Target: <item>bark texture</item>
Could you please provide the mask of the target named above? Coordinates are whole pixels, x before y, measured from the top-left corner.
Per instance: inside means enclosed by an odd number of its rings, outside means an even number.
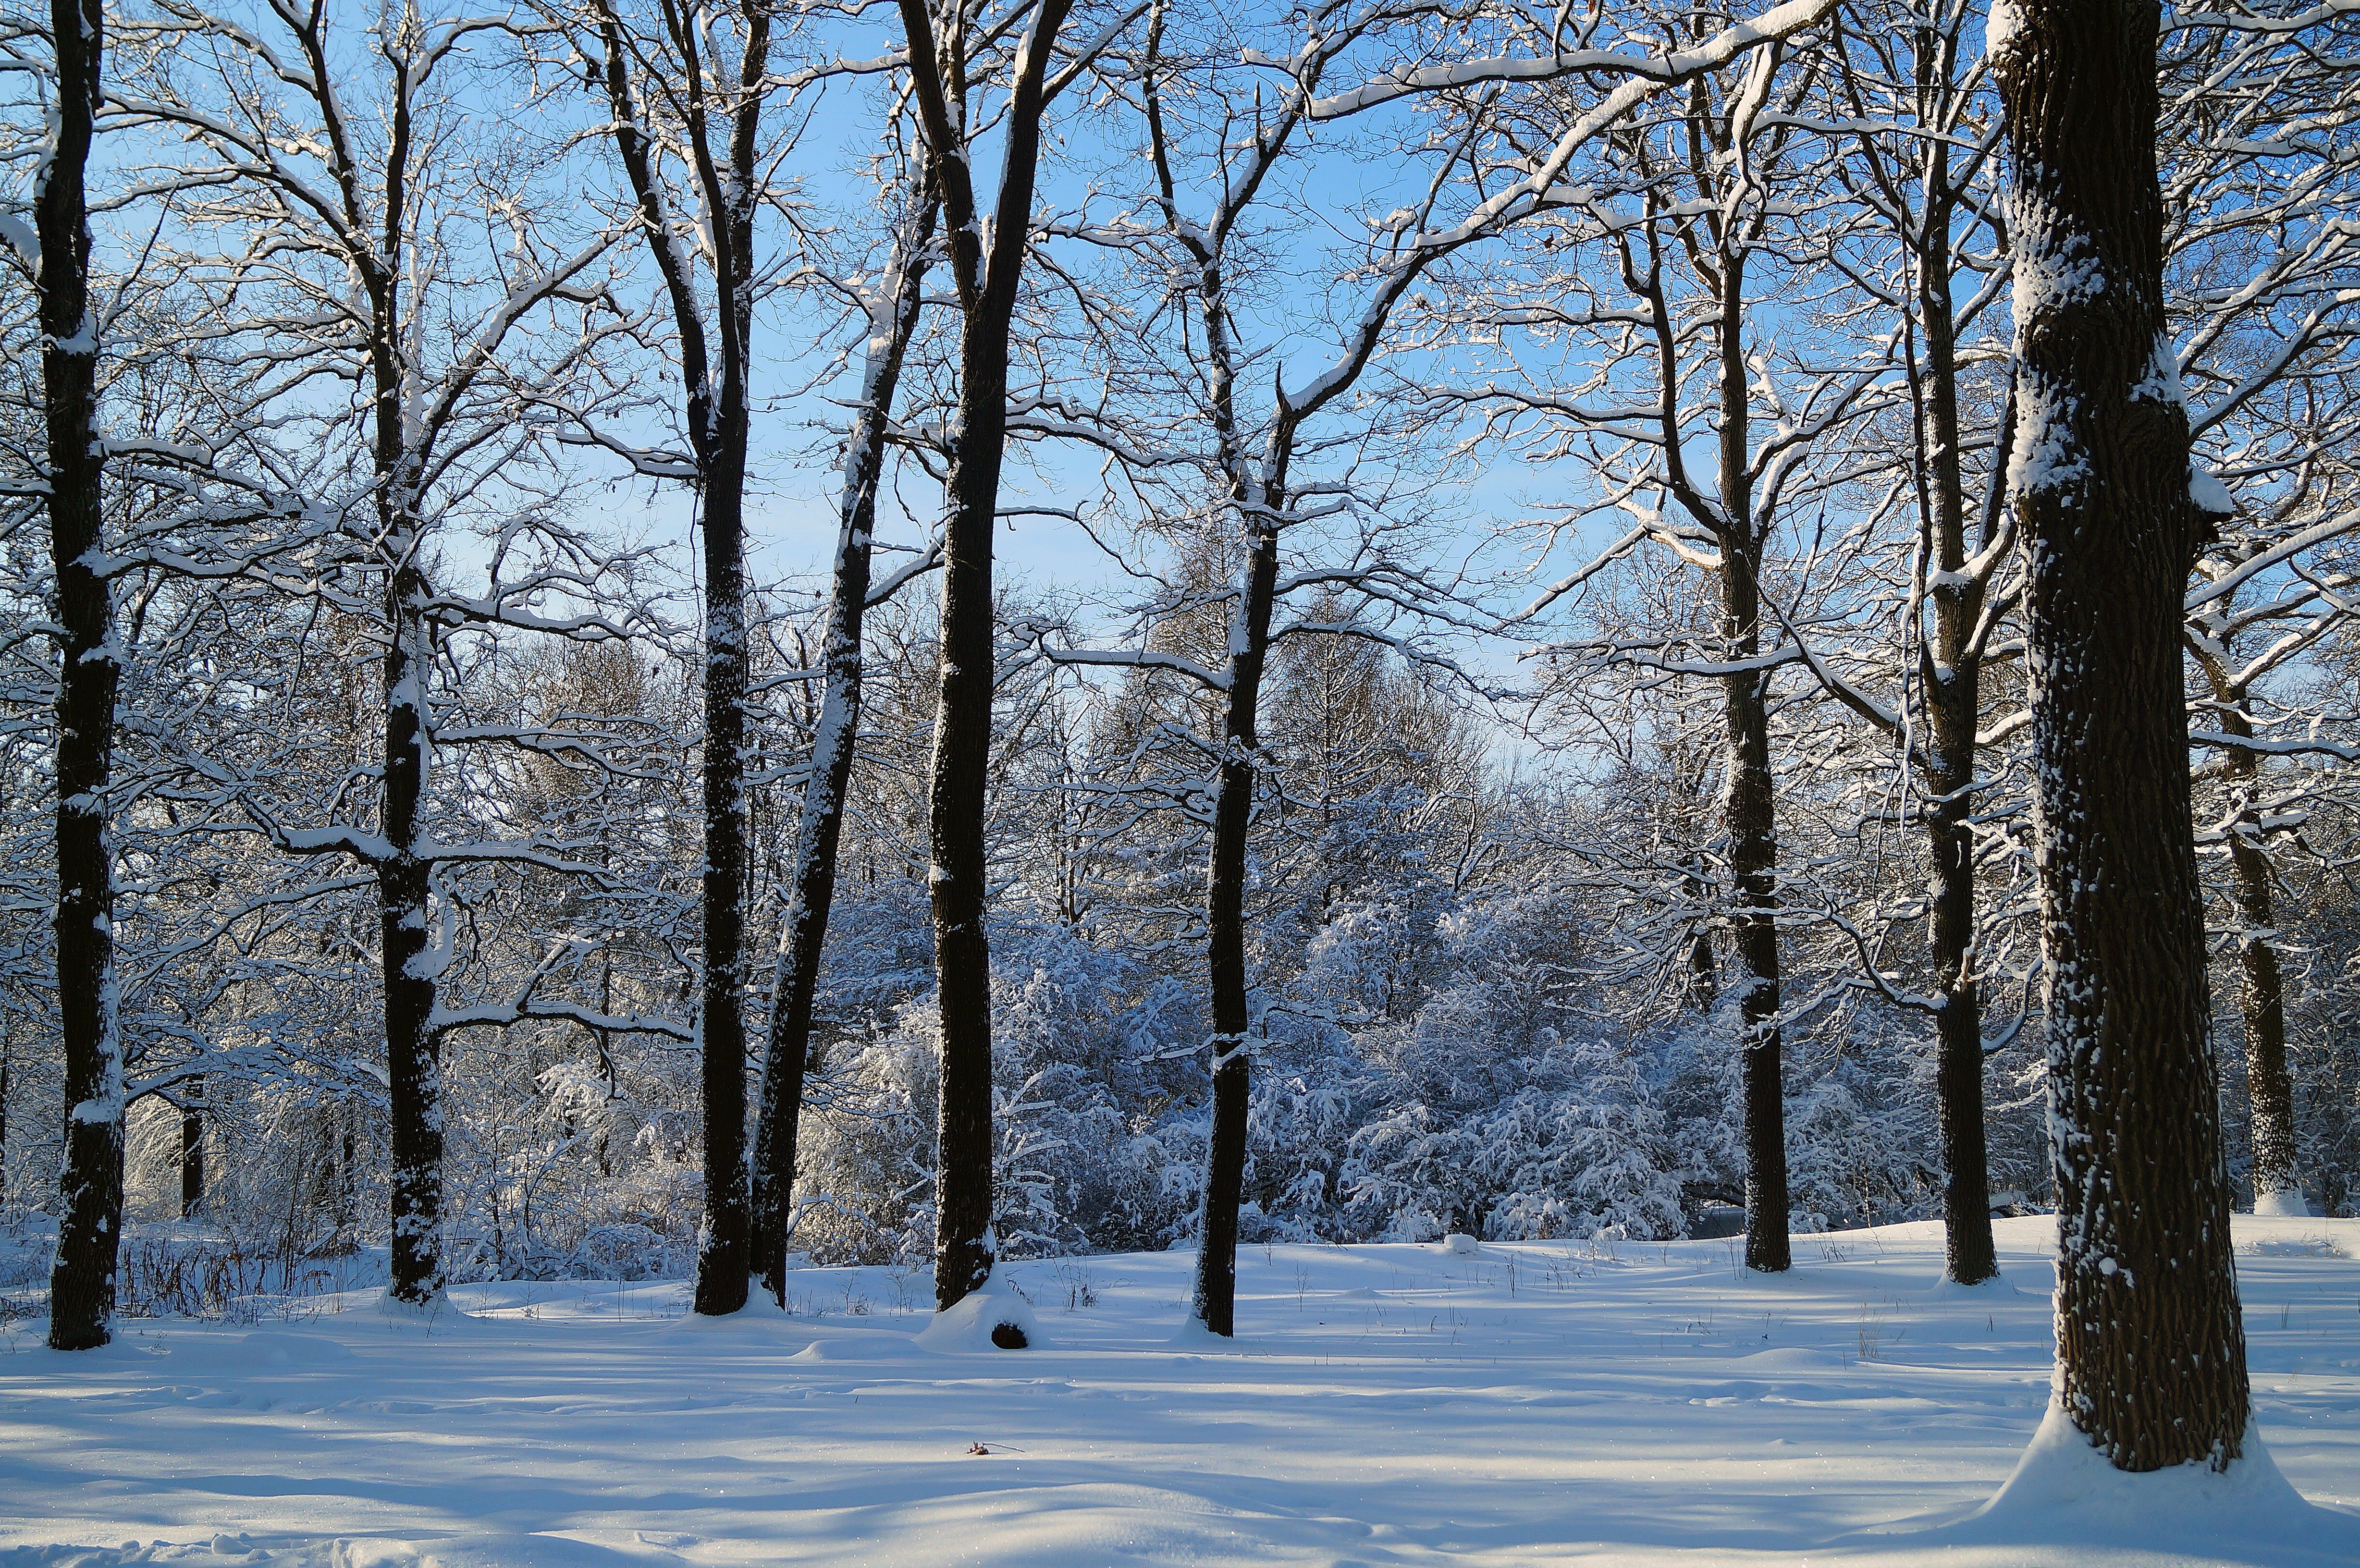
[[[946,1310],[986,1281],[995,1265],[989,963],[987,931],[985,812],[995,670],[992,546],[1007,423],[1008,362],[1019,278],[1027,255],[1048,64],[1069,0],[1042,0],[1016,57],[1006,108],[1000,176],[988,251],[969,173],[966,11],[954,10],[939,33],[924,0],[900,0],[932,180],[942,199],[952,270],[961,307],[958,421],[948,478],[934,742],[929,780],[930,874],[941,1029],[934,1269],[937,1310]]]
[[[1789,1198],[1784,1135],[1780,963],[1776,916],[1776,836],[1768,735],[1768,671],[1747,668],[1723,677],[1727,746],[1724,811],[1732,880],[1731,942],[1744,972],[1739,978],[1747,1173],[1745,1263],[1749,1269],[1775,1273],[1791,1268]],[[1755,518],[1747,454],[1749,385],[1743,354],[1743,254],[1726,249],[1719,259],[1721,408],[1718,535],[1721,559],[1722,658],[1733,665],[1754,660],[1761,654],[1760,574],[1767,539],[1767,520]]]
[[[847,441],[832,598],[824,647],[824,689],[794,844],[790,893],[776,968],[754,1147],[751,1225],[753,1266],[765,1289],[782,1305],[798,1128],[816,985],[835,882],[843,813],[862,702],[864,621],[870,588],[877,492],[882,478],[892,408],[905,354],[918,325],[938,204],[929,183],[907,222],[870,324],[870,351],[859,405]]]
[[[2190,495],[2188,417],[2157,365],[2171,349],[2161,298],[2161,208],[2156,160],[2158,6],[2149,0],[2017,0],[1994,16],[1991,38],[2008,144],[2008,207],[2015,226],[2016,430],[2010,486],[2025,557],[2038,787],[2038,854],[2048,975],[2051,1149],[2060,1227],[2057,1398],[2070,1420],[2120,1469],[2141,1472],[2197,1460],[2224,1470],[2239,1455],[2251,1413],[2219,1129],[2202,914],[2191,826],[2180,642],[2183,592],[2205,529]]]
[[[55,844],[59,893],[54,920],[59,1018],[64,1062],[64,1162],[60,1179],[59,1241],[51,1279],[49,1345],[61,1351],[108,1344],[115,1301],[123,1184],[124,1089],[112,931],[112,847],[106,799],[121,660],[114,632],[110,583],[101,571],[102,464],[96,419],[96,321],[90,312],[85,177],[100,93],[103,33],[99,0],[51,0],[50,23],[57,70],[55,140],[35,201],[48,465],[48,511],[59,627]]]

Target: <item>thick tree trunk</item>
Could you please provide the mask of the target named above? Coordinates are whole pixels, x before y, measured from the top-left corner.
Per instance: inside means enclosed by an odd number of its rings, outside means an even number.
[[[2016,431],[2010,485],[2025,551],[2038,788],[2038,854],[2049,990],[2049,1091],[2060,1235],[2056,1308],[2059,1408],[2120,1469],[2141,1472],[2198,1460],[2224,1470],[2241,1453],[2249,1421],[2249,1396],[2222,1157],[2201,904],[2191,826],[2180,642],[2183,589],[2204,531],[2190,494],[2188,418],[2153,368],[2171,350],[2161,289],[2161,205],[2156,169],[2158,6],[2149,0],[2014,0],[1992,18],[1992,48],[2008,138],[2009,207],[2015,228]]]
[[[50,19],[58,74],[53,147],[35,196],[48,461],[48,508],[60,637],[55,839],[59,895],[54,920],[60,1026],[64,1059],[64,1149],[58,1247],[51,1278],[50,1346],[61,1350],[93,1348],[110,1341],[122,1205],[124,1094],[112,927],[112,848],[106,797],[121,662],[113,627],[110,583],[101,572],[102,470],[96,416],[96,321],[90,312],[85,175],[99,96],[103,38],[99,0],[52,0]]]
[[[714,321],[719,341],[717,384],[708,349],[706,321],[657,169],[658,156],[642,121],[630,63],[661,56],[629,40],[618,10],[601,0],[595,9],[604,58],[595,83],[609,99],[612,131],[678,331],[687,432],[696,465],[705,598],[702,761],[703,853],[700,883],[702,973],[697,1013],[705,1198],[692,1309],[700,1315],[727,1315],[745,1306],[752,1254],[746,1121],[748,1054],[745,1018],[748,805],[746,798],[750,637],[745,560],[744,493],[750,438],[749,394],[754,227],[761,159],[758,131],[766,88],[770,13],[766,0],[741,0],[744,42],[727,117],[727,147],[716,154],[705,53],[714,43],[704,18],[665,7],[666,46],[678,71],[701,80],[683,92],[667,83],[656,91],[678,104],[711,245]]]
[[[1768,736],[1766,672],[1746,669],[1723,677],[1727,746],[1724,815],[1732,878],[1732,944],[1743,972],[1739,980],[1746,1151],[1746,1267],[1762,1271],[1783,1271],[1791,1266],[1788,1184],[1784,1138],[1779,937],[1776,925],[1776,838]],[[1754,517],[1747,462],[1748,387],[1742,341],[1744,301],[1742,256],[1732,251],[1720,257],[1720,483],[1723,659],[1734,664],[1757,658],[1761,650],[1759,576],[1764,554],[1764,530]]]
[[[694,1309],[700,1314],[725,1315],[743,1308],[748,1295],[749,1199],[746,1152],[745,904],[748,837],[744,782],[749,660],[742,502],[748,427],[742,382],[727,376],[704,495],[704,559],[706,593],[703,761],[704,860],[702,874],[703,974],[699,1012],[706,1210],[700,1238]]]
[[[919,322],[937,205],[930,188],[921,195],[898,247],[883,300],[887,318],[871,321],[871,348],[858,415],[848,435],[832,603],[824,649],[825,682],[793,853],[791,890],[776,970],[754,1149],[752,1195],[752,1260],[765,1289],[782,1305],[798,1127],[815,990],[836,876],[838,844],[862,701],[864,620],[870,583],[877,492],[882,478],[892,406],[904,357]]]
[[[390,634],[384,663],[386,710],[381,819],[391,853],[377,864],[389,1105],[391,1260],[388,1292],[396,1301],[421,1305],[436,1300],[444,1285],[440,1231],[444,1144],[438,1040],[430,1028],[437,985],[425,963],[430,938],[431,866],[419,818],[425,790],[430,746],[424,684],[430,670],[428,634],[422,612],[428,584],[415,562],[416,527],[404,502],[402,525],[388,538],[397,560],[385,606]],[[385,397],[399,416],[397,392]]]
[[[1278,567],[1278,539],[1274,518],[1283,500],[1266,494],[1249,522],[1251,544],[1238,604],[1224,725],[1224,748],[1216,797],[1207,895],[1207,953],[1214,1030],[1213,1103],[1190,1314],[1214,1334],[1234,1334],[1235,1258],[1251,1097],[1250,1018],[1245,967],[1243,903],[1247,840],[1255,785],[1259,691],[1266,656]]]

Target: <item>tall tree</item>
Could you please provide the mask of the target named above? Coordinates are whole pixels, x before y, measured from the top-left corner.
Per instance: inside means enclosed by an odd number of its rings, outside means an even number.
[[[934,1269],[937,1310],[946,1310],[986,1281],[997,1262],[993,1230],[989,951],[985,925],[987,865],[985,827],[994,674],[992,558],[1008,417],[1009,360],[1022,273],[1030,253],[1043,116],[1057,91],[1076,78],[1079,60],[1054,78],[1049,72],[1071,0],[1039,0],[1008,65],[1000,183],[988,233],[973,190],[972,11],[960,0],[936,11],[926,0],[898,0],[907,42],[911,87],[926,146],[929,179],[939,196],[961,321],[957,360],[958,408],[947,490],[935,732],[929,788],[930,879],[941,1028]]]
[[[2007,136],[2008,213],[2014,226],[2016,430],[2008,478],[2025,558],[2044,942],[2048,960],[2049,1099],[2059,1230],[2056,1408],[2119,1469],[2142,1472],[2193,1461],[2227,1470],[2248,1439],[2249,1393],[2222,1152],[2201,903],[2192,836],[2180,643],[2184,585],[2212,525],[2191,495],[2189,415],[2159,364],[2173,354],[2163,305],[2162,208],[2157,162],[2158,6],[2147,0],[2001,0],[1987,28]]]
[[[51,0],[49,36],[55,64],[52,137],[36,180],[36,233],[48,458],[45,476],[59,638],[55,847],[59,893],[54,915],[58,1005],[65,1063],[65,1150],[59,1241],[51,1279],[50,1345],[60,1350],[93,1348],[110,1341],[122,1204],[125,1100],[113,938],[114,873],[107,797],[121,661],[101,536],[103,458],[97,419],[98,321],[91,308],[86,175],[101,90],[104,19],[101,0]]]
[[[1644,62],[1601,50],[1572,49],[1569,58],[1624,65],[1641,79],[1618,92],[1633,100],[1676,81],[1685,89],[1618,126],[1590,179],[1567,188],[1566,254],[1579,260],[1548,265],[1536,298],[1498,310],[1505,323],[1555,330],[1598,351],[1572,384],[1535,393],[1491,383],[1455,395],[1536,414],[1541,429],[1579,433],[1535,447],[1583,461],[1599,474],[1601,500],[1568,508],[1580,517],[1625,511],[1635,522],[1617,543],[1537,596],[1513,621],[1523,622],[1586,585],[1607,564],[1652,541],[1714,577],[1718,626],[1677,659],[1668,637],[1647,648],[1605,648],[1610,660],[1710,678],[1721,685],[1723,882],[1719,917],[1736,964],[1726,985],[1739,1019],[1749,1269],[1778,1272],[1791,1266],[1784,1091],[1778,835],[1770,732],[1776,669],[1795,657],[1765,593],[1782,515],[1815,486],[1806,462],[1814,442],[1855,415],[1876,376],[1855,364],[1830,368],[1776,350],[1759,308],[1797,247],[1818,238],[1797,231],[1808,207],[1776,193],[1802,177],[1808,122],[1794,113],[1819,68],[1809,49],[1786,70],[1787,38],[1818,23],[1818,7],[1778,7],[1752,23],[1710,34],[1702,13],[1649,25],[1693,39],[1689,50]],[[1710,452],[1710,477],[1691,466],[1691,455]],[[1742,75],[1718,69],[1750,51]],[[1651,490],[1664,498],[1659,509],[1639,500]]]
[[[797,1134],[821,954],[824,948],[862,699],[864,620],[872,594],[872,555],[879,489],[885,476],[892,407],[907,353],[920,323],[938,204],[930,179],[901,181],[907,209],[898,214],[890,256],[876,283],[854,283],[866,355],[844,454],[831,598],[822,649],[823,691],[788,869],[787,904],[777,956],[755,1137],[752,1174],[751,1267],[767,1290],[783,1305]],[[928,555],[880,588],[889,593],[913,570],[932,563]]]
[[[1890,310],[1908,323],[1901,346],[1912,438],[1902,454],[1918,524],[1910,547],[1904,643],[1916,658],[1897,684],[1922,691],[1922,719],[1874,699],[1814,657],[1809,664],[1829,690],[1901,746],[1918,780],[1931,865],[1927,933],[1937,994],[1905,996],[1868,966],[1888,998],[1931,1015],[1936,1040],[1936,1094],[1942,1154],[1947,1277],[1968,1285],[1998,1276],[1991,1223],[1984,1090],[1983,953],[1979,944],[1975,820],[1991,779],[1981,775],[1986,660],[2015,595],[1996,582],[2014,540],[2000,474],[1993,474],[1978,506],[1971,500],[1967,457],[1973,431],[1962,411],[1962,333],[1997,291],[1972,290],[1961,307],[1958,282],[1992,264],[1968,245],[1984,218],[1975,184],[1987,174],[1996,130],[1973,134],[1982,75],[1962,49],[1972,9],[1953,0],[1907,1],[1845,30],[1834,57],[1833,112],[1857,127],[1858,197],[1895,235],[1902,276],[1871,289],[1881,297],[1871,331],[1886,338]]]
[[[607,99],[614,141],[637,205],[639,227],[673,318],[698,504],[704,570],[702,968],[697,1029],[701,1053],[706,1213],[699,1242],[694,1311],[709,1316],[732,1313],[746,1304],[750,1212],[746,1147],[746,969],[749,631],[744,502],[750,434],[751,336],[756,290],[755,230],[769,157],[760,140],[773,23],[770,0],[732,0],[726,28],[698,5],[665,4],[647,34],[629,28],[615,0],[592,0],[598,49],[592,65]],[[681,213],[660,165],[670,152],[685,166],[695,212]],[[662,103],[676,147],[658,146],[651,101]],[[710,302],[702,296],[693,257],[700,250],[710,275]],[[734,32],[735,60],[705,58]]]
[[[597,604],[602,556],[576,536],[542,553],[510,547],[494,554],[484,595],[451,594],[436,581],[436,537],[449,508],[500,492],[520,543],[558,531],[548,495],[521,488],[563,409],[598,408],[612,400],[582,387],[583,369],[637,324],[611,307],[602,267],[610,234],[568,233],[572,252],[550,244],[558,224],[533,225],[535,162],[521,156],[496,165],[508,187],[469,190],[447,174],[462,136],[491,135],[491,124],[449,79],[470,70],[471,46],[507,24],[492,16],[434,17],[407,0],[370,25],[358,50],[325,5],[278,7],[268,39],[194,5],[169,0],[161,7],[154,66],[129,110],[180,132],[190,162],[173,174],[194,224],[232,240],[191,259],[187,274],[213,293],[203,332],[247,350],[251,419],[322,420],[353,474],[343,493],[303,512],[327,512],[339,537],[305,581],[305,590],[368,622],[377,659],[377,750],[364,788],[338,787],[324,827],[289,827],[268,800],[277,779],[248,778],[228,794],[283,851],[357,859],[374,881],[388,1097],[392,1299],[421,1306],[442,1292],[444,1132],[442,1036],[451,1027],[514,1018],[514,1008],[458,1018],[440,1010],[440,982],[455,952],[436,934],[457,915],[437,876],[465,859],[569,863],[546,846],[456,846],[438,840],[432,774],[437,746],[433,689],[453,626],[502,625],[596,638],[619,630],[597,614],[540,615],[534,605]],[[357,407],[303,405],[308,382],[333,375],[360,387]],[[524,325],[563,306],[579,318],[548,335]],[[514,738],[497,731],[464,736],[475,745]]]

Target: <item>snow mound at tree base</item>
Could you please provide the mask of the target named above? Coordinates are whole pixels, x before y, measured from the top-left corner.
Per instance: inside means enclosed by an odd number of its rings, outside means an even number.
[[[2053,1402],[2011,1476],[1988,1503],[1961,1521],[1931,1534],[1946,1545],[2041,1544],[2053,1548],[2082,1543],[2180,1562],[2195,1555],[2232,1563],[2266,1562],[2281,1567],[2360,1562],[2360,1517],[2309,1503],[2281,1475],[2253,1424],[2246,1427],[2241,1457],[2223,1474],[2199,1463],[2139,1475],[2118,1470]]]
[[[915,1344],[928,1351],[954,1354],[1040,1347],[1044,1343],[1037,1329],[1029,1301],[1005,1282],[997,1268],[983,1284],[947,1310],[938,1312],[915,1338]]]
[[[2300,1188],[2257,1194],[2253,1212],[2258,1216],[2309,1218],[2313,1217],[2311,1209]]]

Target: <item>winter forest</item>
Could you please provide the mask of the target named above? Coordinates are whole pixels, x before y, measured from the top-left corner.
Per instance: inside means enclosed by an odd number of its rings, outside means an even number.
[[[2055,1422],[2119,1472],[2267,1470],[2249,1401],[2242,1229],[2350,1257],[2360,1183],[2360,27],[2355,0],[1790,0],[1768,9],[1469,0],[8,0],[0,30],[0,1308],[60,1353],[366,1288],[395,1325],[574,1281],[675,1293],[690,1321],[809,1315],[798,1280],[884,1279],[983,1351],[1059,1344],[1038,1286],[1089,1307],[1074,1259],[1170,1255],[1144,1314],[1242,1348],[1308,1281],[1249,1287],[1285,1257],[1706,1257],[1744,1286],[1910,1235],[1949,1290],[2008,1291],[2017,1253],[2055,1268]]]

